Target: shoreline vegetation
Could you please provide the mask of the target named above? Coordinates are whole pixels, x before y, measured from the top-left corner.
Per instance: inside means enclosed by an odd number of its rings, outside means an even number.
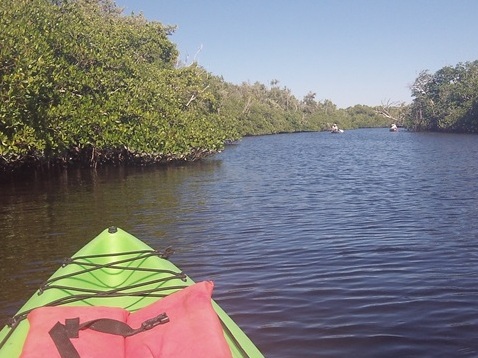
[[[411,130],[478,133],[478,61],[444,68],[433,74],[423,70],[410,89],[414,98],[411,104],[390,102],[374,107],[359,104],[342,110],[329,100],[316,100],[316,93],[310,92],[302,99],[297,99],[287,87],[281,87],[278,80],[273,80],[267,85],[258,82],[237,84],[228,83],[220,76],[212,74],[195,62],[187,63],[181,61],[177,47],[168,39],[176,28],[148,20],[141,14],[124,15],[112,0],[1,0],[0,12],[0,179],[30,172],[75,167],[96,167],[106,165],[135,165],[142,166],[199,160],[222,150],[227,143],[233,143],[245,136],[308,131],[329,131],[333,122],[341,128],[389,127],[392,122]]]

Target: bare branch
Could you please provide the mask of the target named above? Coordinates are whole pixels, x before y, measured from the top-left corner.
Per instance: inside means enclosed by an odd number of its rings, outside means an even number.
[[[193,100],[194,101],[197,97],[198,95],[206,91],[209,87],[209,85],[208,85],[200,91],[196,93],[192,94],[191,98],[189,100],[186,105],[187,108]]]
[[[247,102],[245,105],[243,110],[242,113],[243,114],[247,113],[249,110],[249,108],[252,102],[252,98],[250,97],[248,97]]]
[[[392,120],[395,122],[399,123],[403,122],[404,118],[404,113],[403,109],[405,105],[404,103],[398,102],[393,102],[389,100],[385,103],[382,100],[382,104],[380,106],[376,107],[375,112],[380,115]]]
[[[202,50],[203,46],[203,44],[201,44],[199,48],[195,54],[193,59],[193,63],[196,62],[197,62],[197,57]]]

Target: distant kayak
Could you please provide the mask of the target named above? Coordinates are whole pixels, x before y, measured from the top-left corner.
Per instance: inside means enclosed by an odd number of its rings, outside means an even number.
[[[344,133],[344,130],[340,129],[336,129],[338,130],[334,130],[330,131],[330,133],[335,134]]]
[[[214,285],[211,281],[195,282],[168,260],[172,250],[156,251],[132,235],[116,227],[105,230],[76,253],[61,266],[20,309],[7,326],[0,331],[0,357],[138,357],[263,357],[260,351],[239,327],[219,306],[211,297]]]

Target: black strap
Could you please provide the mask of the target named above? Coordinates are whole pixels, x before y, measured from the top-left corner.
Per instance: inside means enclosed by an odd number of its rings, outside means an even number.
[[[155,326],[169,322],[169,318],[165,312],[153,318],[144,321],[139,328],[134,329],[125,323],[117,320],[106,318],[102,318],[89,321],[80,324],[80,318],[66,319],[64,325],[58,322],[55,325],[49,332],[50,336],[55,344],[59,353],[60,353],[61,358],[81,358],[69,338],[79,338],[79,330],[90,329],[104,333],[118,335],[125,337],[128,337],[153,328]]]
[[[58,321],[53,328],[49,332],[50,336],[55,344],[59,353],[62,358],[81,358],[73,345],[70,340],[65,326]]]

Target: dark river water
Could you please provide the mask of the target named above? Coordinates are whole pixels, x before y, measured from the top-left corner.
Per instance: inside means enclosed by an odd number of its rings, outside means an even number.
[[[47,179],[34,179],[0,186],[0,320],[12,315],[61,262],[110,225],[121,227],[157,248],[172,246],[177,250],[171,259],[195,280],[212,279],[216,285],[214,297],[247,333],[267,357],[478,357],[478,136],[413,133],[407,132],[390,133],[387,129],[361,129],[333,135],[329,133],[299,133],[249,138],[202,162],[161,169],[104,169],[96,171],[74,171]]]

